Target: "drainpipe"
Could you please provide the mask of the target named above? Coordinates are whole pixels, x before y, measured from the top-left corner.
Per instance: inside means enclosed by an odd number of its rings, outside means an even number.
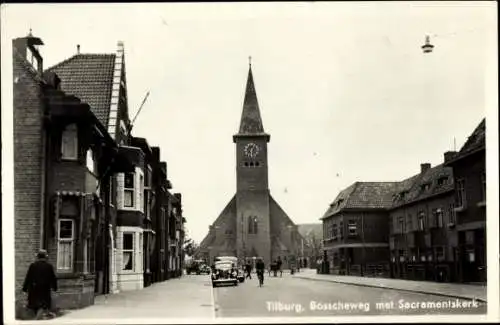
[[[46,114],[45,112],[42,121],[42,139],[41,160],[41,164],[42,168],[41,173],[41,182],[40,211],[40,249],[44,249],[46,246],[45,230],[46,222],[47,208],[47,204],[48,198],[46,197],[47,193],[47,182],[49,171],[48,160],[50,159],[49,150],[49,136],[47,136]]]

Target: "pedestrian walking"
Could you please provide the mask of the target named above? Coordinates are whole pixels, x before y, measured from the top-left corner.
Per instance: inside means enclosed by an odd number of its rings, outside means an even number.
[[[247,278],[251,279],[251,273],[252,267],[250,263],[251,262],[247,262],[246,266],[245,264],[246,272],[246,277],[244,278]]]
[[[47,260],[47,252],[44,250],[40,250],[37,254],[37,260],[30,265],[26,275],[22,290],[28,294],[28,303],[27,307],[35,313],[36,319],[40,319],[45,316],[50,314],[52,308],[51,289],[57,292],[57,279],[52,265]]]
[[[280,273],[280,277],[282,277],[282,261],[279,255],[277,262],[277,267]]]
[[[264,280],[264,275],[265,265],[262,259],[260,257],[256,263],[256,270],[259,281],[259,284],[260,288],[263,284]]]

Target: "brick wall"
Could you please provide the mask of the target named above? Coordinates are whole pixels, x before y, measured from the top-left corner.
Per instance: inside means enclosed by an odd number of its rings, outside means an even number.
[[[258,139],[248,140],[238,140],[236,145],[237,181],[237,190],[246,190],[251,189],[264,190],[268,189],[267,143],[263,137]],[[260,147],[260,151],[254,159],[247,157],[244,153],[244,146],[251,142],[256,144]],[[249,161],[260,163],[258,167],[248,167],[243,164]]]
[[[20,298],[20,290],[29,264],[34,261],[35,254],[40,246],[40,226],[42,174],[43,170],[41,157],[42,153],[43,130],[42,126],[43,106],[42,90],[39,84],[33,77],[33,73],[27,69],[22,59],[14,54],[13,61],[14,83],[13,87],[14,109],[13,115],[14,127],[14,186],[15,200],[14,204],[15,234],[15,249],[16,299]]]
[[[269,191],[239,191],[236,195],[236,214],[238,221],[236,226],[238,235],[242,236],[245,241],[245,245],[247,256],[252,256],[252,248],[254,248],[258,256],[262,257],[266,265],[270,263],[271,255],[271,245],[270,220]],[[257,234],[248,234],[248,218],[251,216],[255,216],[258,220],[258,230]]]

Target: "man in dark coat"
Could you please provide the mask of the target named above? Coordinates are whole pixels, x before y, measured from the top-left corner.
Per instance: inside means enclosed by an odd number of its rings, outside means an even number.
[[[282,267],[282,261],[280,256],[278,256],[277,265],[277,269],[278,269],[280,273],[280,277],[282,277],[282,272],[283,274]]]
[[[36,315],[37,319],[41,318],[43,314],[51,310],[52,305],[51,300],[51,289],[57,292],[57,279],[52,265],[47,262],[47,252],[44,250],[40,250],[37,255],[37,261],[31,264],[28,270],[23,286],[23,292],[28,292],[28,308],[32,310]]]

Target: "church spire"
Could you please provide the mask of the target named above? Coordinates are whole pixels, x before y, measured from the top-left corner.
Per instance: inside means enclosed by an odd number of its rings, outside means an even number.
[[[243,110],[242,112],[239,131],[239,134],[243,134],[247,135],[254,134],[263,134],[264,132],[263,126],[262,122],[254,84],[251,63],[251,57],[249,57],[249,69],[244,100]]]

